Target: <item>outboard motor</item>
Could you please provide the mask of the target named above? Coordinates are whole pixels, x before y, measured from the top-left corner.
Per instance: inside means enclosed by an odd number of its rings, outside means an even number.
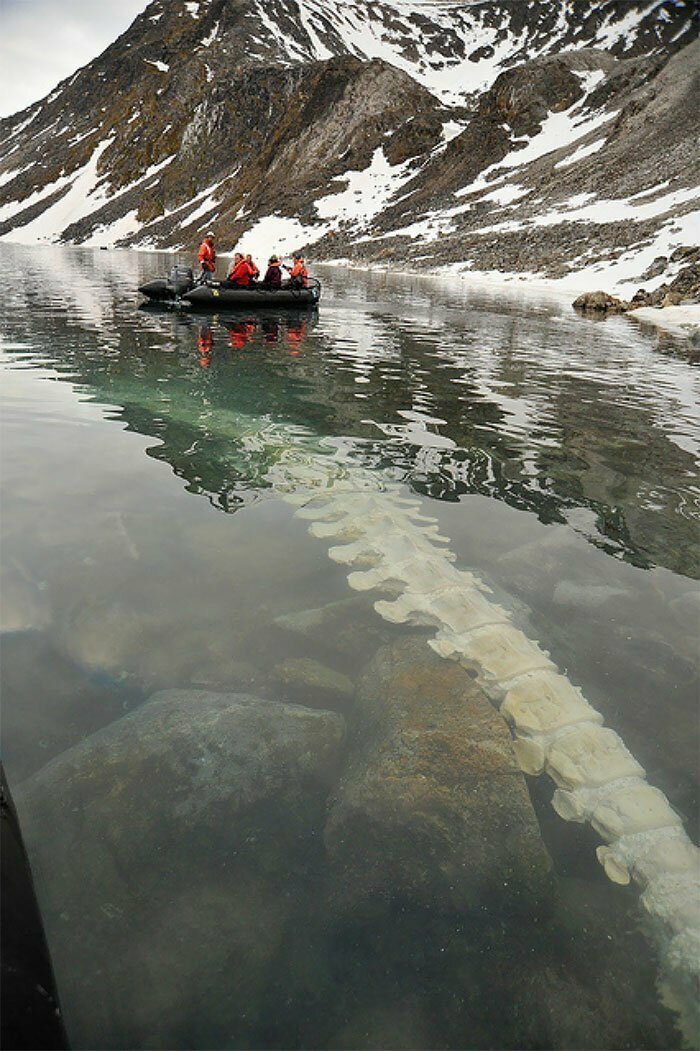
[[[171,270],[167,283],[168,290],[171,290],[174,296],[178,297],[193,287],[194,283],[194,278],[192,269],[184,265],[174,265]]]

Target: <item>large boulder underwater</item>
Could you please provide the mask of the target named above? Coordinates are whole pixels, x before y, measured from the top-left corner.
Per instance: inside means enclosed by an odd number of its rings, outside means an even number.
[[[177,1047],[185,1031],[198,1046],[251,1046],[259,1021],[256,1008],[270,981],[269,970],[298,907],[293,888],[306,885],[320,867],[325,798],[334,777],[344,733],[344,722],[338,714],[279,704],[247,695],[188,690],[160,691],[138,709],[71,748],[17,788],[17,803],[34,869],[71,1039],[76,1047]]]
[[[136,709],[64,752],[18,786],[15,795],[33,867],[72,1046],[77,1048],[446,1047],[678,1047],[671,1016],[657,1005],[654,961],[636,927],[633,897],[611,909],[612,889],[595,865],[575,879],[554,862],[504,722],[466,670],[433,654],[420,632],[389,642],[379,640],[363,662],[353,701],[348,687],[323,694],[345,714],[236,692],[189,689],[160,691]],[[628,977],[626,964],[630,954],[650,960]],[[304,701],[303,682],[295,678],[296,698]],[[308,701],[320,702],[314,680]]]
[[[477,684],[458,664],[441,659],[428,649],[423,638],[408,638],[379,650],[360,681],[356,696],[354,745],[348,768],[335,794],[326,830],[326,844],[340,894],[354,903],[376,897],[399,897],[426,906],[467,910],[493,903],[499,911],[522,899],[535,911],[552,897],[552,862],[543,843],[524,779],[517,764],[508,728]]]

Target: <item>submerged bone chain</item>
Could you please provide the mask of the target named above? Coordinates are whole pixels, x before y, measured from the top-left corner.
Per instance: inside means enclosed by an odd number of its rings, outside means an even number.
[[[590,823],[605,842],[596,853],[610,880],[627,885],[632,878],[642,889],[641,902],[652,919],[668,972],[685,980],[697,978],[700,955],[700,854],[683,829],[682,822],[662,792],[646,783],[645,772],[614,731],[603,726],[603,718],[551,661],[548,654],[512,624],[509,612],[484,596],[490,590],[472,573],[454,568],[455,556],[446,549],[447,539],[438,534],[436,521],[421,514],[419,502],[403,497],[397,484],[383,486],[366,470],[350,468],[327,456],[306,457],[303,464],[291,451],[270,473],[275,488],[298,507],[297,516],[312,521],[308,531],[317,538],[340,541],[327,552],[333,561],[353,567],[347,579],[354,590],[384,589],[397,597],[376,601],[373,608],[388,622],[436,627],[436,635],[428,643],[441,656],[454,659],[477,674],[483,688],[513,728],[515,753],[525,774],[547,773],[557,785],[552,804],[564,820]]]

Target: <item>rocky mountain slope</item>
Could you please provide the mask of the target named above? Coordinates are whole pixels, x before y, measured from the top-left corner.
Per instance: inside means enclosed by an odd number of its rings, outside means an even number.
[[[689,242],[698,223],[696,108],[700,57],[694,0],[541,0],[535,3],[434,0],[340,0],[154,0],[125,33],[89,65],[61,83],[47,98],[0,123],[0,237],[27,243],[58,240],[101,246],[136,246],[191,250],[207,227],[215,226],[224,250],[241,241],[259,252],[307,245],[315,258],[343,258],[484,270],[534,271],[557,277],[580,267],[629,259],[630,277],[646,260]]]

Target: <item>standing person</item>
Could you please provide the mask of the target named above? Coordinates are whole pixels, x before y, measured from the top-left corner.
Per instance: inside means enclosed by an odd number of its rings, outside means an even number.
[[[259,279],[260,273],[259,269],[252,259],[251,253],[250,253],[245,256],[245,260],[248,264],[251,270],[251,281],[256,281]]]
[[[293,264],[292,269],[288,268],[292,286],[298,288],[306,288],[308,283],[308,273],[303,256],[300,252],[293,253]]]
[[[271,290],[276,290],[280,288],[282,281],[282,276],[279,258],[273,254],[268,261],[268,267],[262,285]]]
[[[216,264],[216,255],[214,247],[214,234],[210,231],[206,235],[199,248],[198,253],[198,261],[200,265],[201,273],[201,278],[204,283],[208,283],[210,279],[210,275],[215,272]]]
[[[227,287],[248,287],[250,280],[254,273],[253,267],[251,266],[240,252],[235,252],[227,277],[226,283]]]

